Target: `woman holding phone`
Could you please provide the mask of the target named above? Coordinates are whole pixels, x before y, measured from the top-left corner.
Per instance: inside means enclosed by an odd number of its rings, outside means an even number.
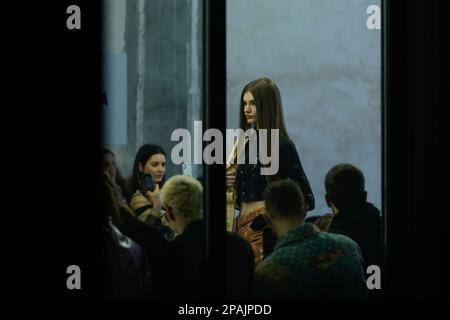
[[[146,144],[141,146],[136,155],[133,167],[133,171],[127,185],[128,192],[132,195],[131,200],[129,205],[139,220],[155,226],[167,226],[164,215],[159,193],[165,181],[166,163],[166,154],[162,147],[151,144]]]
[[[253,81],[246,85],[242,91],[240,99],[240,128],[245,131],[251,128],[256,130],[267,129],[267,140],[268,150],[270,150],[271,129],[279,129],[279,168],[278,173],[271,175],[261,175],[261,163],[258,155],[257,164],[248,164],[249,154],[249,143],[245,143],[245,155],[246,163],[228,166],[226,174],[226,182],[228,190],[232,190],[233,197],[230,197],[228,191],[227,200],[233,198],[235,207],[241,211],[235,226],[236,231],[250,243],[255,255],[255,266],[262,260],[267,250],[270,246],[263,242],[263,235],[268,228],[265,218],[265,212],[263,192],[269,183],[282,179],[290,179],[296,182],[303,192],[309,210],[314,209],[315,204],[313,195],[294,143],[288,136],[284,122],[282,104],[280,92],[275,82],[267,78],[262,78]],[[237,152],[235,148],[234,154],[230,155],[231,163],[237,158]],[[227,210],[228,215],[231,210]]]

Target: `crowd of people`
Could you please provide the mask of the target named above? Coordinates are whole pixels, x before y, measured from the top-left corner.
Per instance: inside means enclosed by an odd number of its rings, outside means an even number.
[[[363,172],[353,165],[342,163],[331,168],[325,177],[326,202],[332,212],[319,217],[306,218],[307,212],[315,208],[315,199],[294,143],[289,137],[284,123],[281,97],[277,85],[269,79],[263,78],[250,82],[242,91],[240,102],[240,129],[279,129],[280,166],[277,175],[264,176],[259,173],[263,166],[259,158],[256,164],[235,164],[240,151],[249,158],[249,143],[244,143],[244,149],[233,148],[232,162],[226,169],[227,201],[227,240],[226,269],[227,297],[233,299],[364,299],[378,296],[367,290],[366,279],[366,268],[371,265],[382,266],[382,223],[380,211],[368,201]],[[104,284],[106,297],[116,299],[136,298],[151,299],[208,299],[208,271],[206,231],[203,218],[203,187],[201,181],[186,175],[176,175],[166,179],[166,153],[159,145],[145,144],[137,151],[132,171],[128,179],[124,179],[118,169],[114,154],[107,149],[102,149],[102,259],[105,272]],[[240,215],[233,219],[236,208]]]

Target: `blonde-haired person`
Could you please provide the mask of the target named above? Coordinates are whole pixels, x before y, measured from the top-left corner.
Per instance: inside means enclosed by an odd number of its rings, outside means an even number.
[[[154,296],[159,298],[180,299],[204,299],[210,297],[207,281],[206,230],[203,220],[203,187],[199,181],[189,176],[176,175],[167,180],[159,193],[159,200],[165,209],[168,223],[171,229],[177,233],[175,239],[169,241],[153,226],[138,220],[127,207],[122,206],[123,218],[130,236],[145,248],[152,266],[154,290]],[[227,295],[231,298],[249,298],[253,271],[253,253],[249,244],[241,237],[228,233],[226,253],[227,290]]]
[[[166,269],[170,283],[171,293],[172,298],[183,299],[204,299],[208,297],[206,248],[205,233],[205,228],[203,224],[203,214],[202,210],[203,202],[203,188],[199,181],[194,178],[189,176],[175,175],[166,181],[160,192],[161,201],[166,210],[167,220],[171,228],[177,235],[174,240],[167,243],[168,247],[163,249],[168,251],[168,265]]]
[[[201,221],[203,217],[203,213],[202,209],[203,203],[203,188],[199,181],[189,176],[177,175],[169,179],[161,190],[160,192],[161,202],[163,203],[166,210],[166,217],[170,227],[180,236],[190,224],[196,221]]]

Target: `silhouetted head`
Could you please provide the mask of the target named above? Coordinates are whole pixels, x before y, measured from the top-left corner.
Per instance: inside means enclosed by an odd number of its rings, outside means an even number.
[[[325,180],[325,186],[326,194],[325,198],[328,206],[332,207],[333,204],[338,210],[340,210],[351,208],[365,203],[367,199],[367,193],[365,190],[365,180],[362,171],[353,165],[345,163],[341,163],[333,167],[327,174]]]

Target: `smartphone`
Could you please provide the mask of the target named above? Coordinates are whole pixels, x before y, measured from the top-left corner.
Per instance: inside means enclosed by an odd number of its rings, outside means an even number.
[[[250,225],[250,228],[255,231],[257,231],[261,230],[268,225],[267,221],[266,220],[262,214],[260,214],[254,219]]]
[[[147,190],[153,192],[154,188],[154,184],[153,179],[151,175],[147,173],[148,174],[144,174],[144,183]]]

